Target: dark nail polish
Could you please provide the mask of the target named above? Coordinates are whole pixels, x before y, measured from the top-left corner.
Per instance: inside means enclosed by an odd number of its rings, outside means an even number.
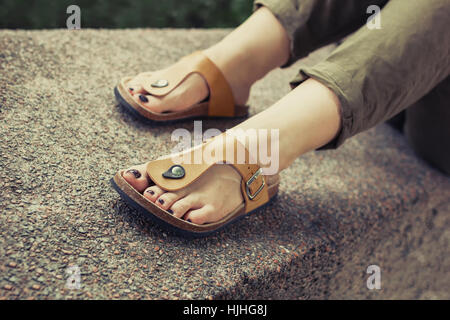
[[[160,204],[164,204],[164,200],[162,199],[158,199],[158,201]]]
[[[193,222],[189,219],[186,220],[191,223]]]
[[[126,171],[132,173],[136,179],[140,178],[141,177],[141,173],[137,170],[133,169],[129,169],[131,170]]]
[[[173,214],[173,211],[170,209],[168,209],[167,212],[170,212],[168,213]]]
[[[129,88],[130,91],[134,91],[134,88]]]
[[[152,190],[147,190],[148,193],[152,195],[153,195],[156,193]]]
[[[143,102],[145,103],[148,102],[148,98],[144,95],[139,95],[139,99]]]

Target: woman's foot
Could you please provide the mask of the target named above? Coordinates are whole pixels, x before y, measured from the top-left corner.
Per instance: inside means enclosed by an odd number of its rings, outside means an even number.
[[[160,207],[177,217],[191,222],[197,224],[209,223],[218,221],[231,212],[244,202],[241,189],[241,175],[232,166],[225,164],[216,164],[209,169],[194,182],[190,185],[182,189],[175,192],[166,192],[158,186],[152,183],[147,173],[147,164],[141,164],[130,168],[124,171],[123,175],[124,179],[146,198]],[[212,150],[219,150],[224,149],[223,143],[227,143],[226,150],[232,150],[234,147],[234,139],[222,139],[222,135],[212,139],[209,143]],[[271,185],[278,177],[276,176],[265,176],[266,184]],[[189,153],[189,150],[184,151]]]
[[[247,21],[228,35],[218,43],[202,52],[220,69],[231,88],[236,105],[245,105],[248,99],[251,87],[254,83],[270,71],[287,61],[289,54],[289,41],[283,27],[268,9],[260,8]],[[203,77],[198,74],[191,74],[176,88],[164,97],[151,96],[142,88],[139,76],[137,76],[128,83],[129,90],[135,101],[150,110],[157,113],[169,111],[180,111],[188,108],[207,98],[209,94],[208,86]],[[263,34],[264,36],[253,36]]]
[[[166,192],[155,185],[149,187],[148,178],[146,171],[146,165],[144,164],[132,168],[124,172],[123,177],[149,200],[175,216],[196,224],[203,224],[217,221],[239,206],[243,201],[240,189],[240,176],[238,172],[230,166],[226,165],[215,165],[191,185],[177,192]]]
[[[148,94],[141,86],[141,80],[139,75],[129,81],[127,85],[130,93],[135,101],[144,107],[155,113],[161,113],[171,111],[182,111],[206,99],[209,94],[208,84],[202,76],[196,73],[193,73],[180,83],[181,84],[165,96],[159,97]],[[225,77],[231,88],[236,105],[245,105],[248,99],[251,85],[235,76],[229,76],[238,73],[231,68],[229,63],[215,59],[213,53],[216,49],[213,47],[202,52],[215,63],[218,68],[229,77]],[[227,59],[234,59],[231,55]]]

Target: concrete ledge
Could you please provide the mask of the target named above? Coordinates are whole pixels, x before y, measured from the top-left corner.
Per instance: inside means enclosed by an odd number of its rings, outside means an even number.
[[[7,299],[106,299],[115,298],[184,299],[263,298],[273,299],[338,298],[449,298],[449,241],[450,181],[415,156],[402,135],[385,125],[381,125],[348,141],[340,150],[311,153],[298,160],[282,174],[283,181],[278,199],[265,209],[211,238],[189,241],[163,232],[125,205],[107,182],[117,169],[165,154],[175,145],[169,141],[171,133],[176,127],[193,128],[192,122],[152,127],[138,121],[116,106],[112,90],[118,79],[124,75],[162,68],[194,50],[203,48],[222,38],[229,30],[138,30],[28,31],[0,31],[0,202],[0,297]],[[276,70],[254,86],[250,102],[253,114],[261,111],[289,91],[288,80],[296,74],[298,64],[288,69]],[[382,290],[369,291],[366,286],[366,267],[372,264],[378,264],[382,271]],[[81,270],[81,288],[77,290],[66,289],[66,268],[76,264]],[[224,129],[235,125],[234,121],[203,121],[203,127]],[[328,53],[331,48],[325,48],[301,63],[313,63]]]

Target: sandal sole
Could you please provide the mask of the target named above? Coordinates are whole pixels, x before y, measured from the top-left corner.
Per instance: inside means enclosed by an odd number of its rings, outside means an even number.
[[[113,178],[110,181],[112,186],[119,194],[124,201],[139,212],[150,219],[150,220],[164,229],[182,237],[191,239],[202,238],[209,236],[216,233],[220,231],[226,227],[248,216],[253,214],[257,211],[262,209],[270,204],[277,197],[277,193],[270,198],[268,202],[261,206],[247,213],[232,219],[228,222],[222,225],[216,229],[210,231],[200,232],[194,232],[179,228],[173,225],[158,217],[146,208],[142,206],[134,200],[125,192],[121,189]]]

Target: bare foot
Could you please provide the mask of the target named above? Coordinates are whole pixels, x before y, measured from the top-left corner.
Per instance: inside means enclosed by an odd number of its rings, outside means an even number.
[[[230,166],[226,165],[216,165],[211,168],[195,182],[191,185],[176,192],[166,192],[155,185],[149,187],[145,163],[134,167],[126,171],[123,176],[126,180],[149,200],[153,202],[163,209],[168,211],[178,218],[182,218],[196,224],[203,224],[217,221],[239,206],[243,201],[240,184],[241,177],[237,171]]]

